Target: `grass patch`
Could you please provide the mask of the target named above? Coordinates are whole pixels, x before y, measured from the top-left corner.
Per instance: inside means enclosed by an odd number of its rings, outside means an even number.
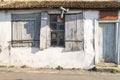
[[[28,66],[24,65],[22,66],[20,67],[22,68],[28,68]]]
[[[112,72],[111,73],[115,74],[116,73],[120,73],[120,69],[114,69],[110,71]]]
[[[80,68],[72,68],[72,70],[80,70]]]
[[[14,68],[16,66],[12,65],[7,68]]]
[[[56,69],[59,70],[63,70],[64,68],[63,67],[59,65]]]
[[[72,70],[76,70],[76,68],[72,68]]]
[[[97,69],[98,68],[94,67],[88,70],[89,71],[97,71]]]
[[[0,68],[6,68],[8,66],[2,65],[0,65]]]

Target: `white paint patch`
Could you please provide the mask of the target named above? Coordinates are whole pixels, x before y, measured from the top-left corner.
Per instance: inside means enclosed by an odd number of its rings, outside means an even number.
[[[9,65],[9,54],[8,47],[9,43],[7,42],[11,41],[11,36],[10,38],[11,34],[11,14],[3,11],[1,12],[0,13],[0,44],[2,51],[0,54],[0,64],[3,65]]]

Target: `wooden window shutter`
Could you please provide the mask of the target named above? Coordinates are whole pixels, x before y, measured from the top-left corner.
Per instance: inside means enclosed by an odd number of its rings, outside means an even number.
[[[83,36],[84,31],[83,26],[83,19],[82,21],[83,17],[83,14],[68,14],[70,15],[65,15],[65,47],[66,51],[78,51],[83,50],[84,45],[83,43],[84,39],[83,41],[84,38],[84,34]]]
[[[15,47],[39,47],[39,41],[40,39],[39,40],[40,36],[39,38],[40,32],[40,22],[39,24],[40,20],[40,13],[31,13],[29,14],[12,14],[12,46]]]
[[[102,20],[118,20],[118,11],[117,10],[115,11],[100,11],[100,14],[99,17],[100,15],[99,19]]]

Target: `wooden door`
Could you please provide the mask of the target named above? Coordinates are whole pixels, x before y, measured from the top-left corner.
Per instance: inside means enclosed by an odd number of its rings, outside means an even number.
[[[102,59],[106,62],[115,62],[115,49],[116,37],[115,33],[116,35],[116,31],[115,28],[116,30],[115,25],[114,23],[100,23],[99,26],[100,26],[99,33],[99,44],[100,48],[101,52],[100,50],[101,54],[100,52],[101,55],[100,55]]]

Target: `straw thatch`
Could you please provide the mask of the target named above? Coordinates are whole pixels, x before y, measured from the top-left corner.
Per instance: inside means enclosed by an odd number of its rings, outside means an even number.
[[[119,9],[120,7],[120,2],[110,1],[96,1],[98,2],[94,1],[90,2],[86,1],[88,2],[84,1],[40,1],[42,2],[34,1],[30,1],[28,2],[0,2],[0,9],[33,9],[48,8],[59,8],[61,6],[68,8],[79,9]]]

